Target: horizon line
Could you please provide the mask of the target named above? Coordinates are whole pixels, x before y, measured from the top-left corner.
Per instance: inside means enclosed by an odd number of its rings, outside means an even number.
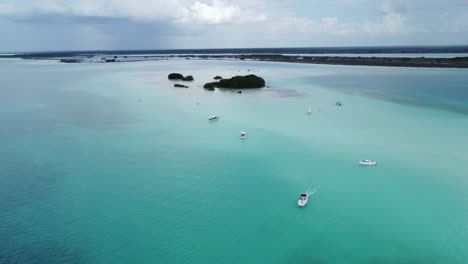
[[[16,51],[6,52],[0,51],[0,57],[2,54],[15,55],[42,54],[65,53],[86,53],[107,52],[105,53],[114,52],[142,52],[149,51],[153,52],[155,51],[159,52],[176,51],[178,52],[183,51],[212,51],[235,50],[274,50],[283,49],[287,50],[302,49],[366,49],[405,48],[412,48],[410,49],[419,48],[466,48],[466,51],[460,51],[455,53],[468,52],[468,44],[455,44],[451,45],[390,45],[384,46],[378,45],[356,46],[325,46],[281,47],[266,47],[222,48],[180,48],[172,49],[168,48],[154,49],[94,49],[72,50],[46,50],[24,51]],[[439,52],[430,52],[434,54]]]

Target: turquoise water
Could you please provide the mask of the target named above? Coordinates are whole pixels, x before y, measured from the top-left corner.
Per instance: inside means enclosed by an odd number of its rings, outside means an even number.
[[[112,64],[60,64],[53,62],[0,60],[0,144],[0,263],[468,263],[468,180],[467,176],[468,148],[468,75],[466,70],[334,66],[252,62],[212,61],[167,61]],[[265,78],[270,88],[244,91],[241,95],[231,91],[207,91],[199,87],[216,75],[229,76],[254,72]],[[196,77],[189,89],[173,88],[166,75],[171,72],[181,72]],[[310,186],[319,188],[305,208],[298,208],[296,202],[299,194]],[[360,159],[377,159],[379,166],[367,168],[356,166]],[[220,120],[211,123],[206,119],[213,114],[221,115]],[[248,138],[243,141],[238,138],[241,131],[248,131]],[[309,103],[314,111],[310,117],[306,114]],[[343,101],[343,107],[335,107],[336,100]]]

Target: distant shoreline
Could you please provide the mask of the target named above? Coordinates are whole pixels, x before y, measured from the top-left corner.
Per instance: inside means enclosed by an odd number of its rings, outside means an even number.
[[[465,53],[461,53],[459,57],[422,57],[426,55],[418,52],[412,53],[402,52],[411,50],[399,50],[403,53],[391,53],[386,56],[380,53],[366,54],[362,54],[359,52],[370,51],[376,51],[367,49],[357,49],[353,51],[361,51],[351,54],[333,54],[329,55],[325,54],[283,54],[279,52],[303,52],[309,49],[274,49],[275,53],[262,53],[273,49],[263,49],[261,53],[249,54],[250,53],[228,54],[224,53],[200,54],[201,51],[213,52],[230,51],[235,50],[195,50],[190,54],[178,53],[180,54],[159,54],[158,52],[151,54],[146,54],[142,51],[117,51],[113,52],[109,51],[79,52],[54,52],[13,54],[6,54],[0,55],[0,58],[16,58],[38,60],[54,60],[65,63],[111,63],[176,59],[221,60],[237,60],[279,62],[336,65],[370,66],[403,67],[440,68],[468,68],[468,57]],[[459,52],[466,51],[466,47],[459,47],[455,50],[452,46],[451,52]],[[417,51],[430,51],[419,48]],[[429,50],[434,53],[441,50]],[[409,57],[404,55],[411,54],[416,55]],[[180,52],[183,50],[174,50],[174,52]],[[344,50],[339,50],[343,52],[348,50]]]
[[[373,66],[402,67],[441,68],[468,68],[468,45],[438,45],[434,46],[374,46],[334,47],[288,47],[266,48],[231,48],[209,49],[177,49],[143,50],[104,50],[70,51],[26,52],[12,55],[5,53],[0,58],[16,58],[40,60],[54,60],[66,63],[108,63],[165,60],[172,59],[225,60],[238,60],[261,61],[293,63],[340,65]],[[437,53],[444,56],[432,56]]]
[[[222,56],[211,55],[197,56],[193,55],[191,56],[182,56],[187,58],[216,59],[222,59],[226,58],[230,59],[247,60],[259,61],[278,62],[296,63],[315,64],[342,65],[367,66],[379,66],[402,67],[420,67],[443,68],[468,68],[468,57],[442,58],[431,58],[419,57],[415,58],[403,57],[360,57],[338,56],[304,56],[282,55],[244,55]]]
[[[70,56],[54,56],[52,55],[48,56],[33,54],[28,55],[1,56],[1,58],[12,57],[17,58],[37,60],[55,60],[64,63],[110,63],[163,60],[174,59],[180,59],[217,60],[230,59],[228,60],[251,61],[284,62],[289,63],[318,64],[360,66],[374,66],[397,67],[411,67],[434,68],[468,68],[468,57],[437,58],[417,57],[404,57],[354,56],[316,56],[310,55],[306,56],[296,55],[266,54],[244,54],[218,55],[214,54],[210,55],[207,54],[201,55],[194,54],[190,55],[184,55],[180,54],[174,55],[115,55],[94,54],[82,55],[73,54]]]

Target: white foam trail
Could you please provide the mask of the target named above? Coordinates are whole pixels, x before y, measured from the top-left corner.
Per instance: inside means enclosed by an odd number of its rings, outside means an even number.
[[[308,195],[309,196],[314,195],[318,190],[320,186],[317,187],[313,189],[314,190],[309,191],[310,187],[308,188],[306,192]]]

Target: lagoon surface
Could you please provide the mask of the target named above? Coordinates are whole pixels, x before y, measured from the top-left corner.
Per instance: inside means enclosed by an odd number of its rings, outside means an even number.
[[[57,62],[4,59],[0,62],[0,236],[0,263],[306,263],[468,263],[468,69],[430,69],[288,64],[264,62],[173,60],[107,64],[61,64]],[[246,90],[241,94],[226,90],[206,91],[201,86],[217,75],[225,77],[251,73],[265,77],[269,88]],[[171,72],[180,72],[195,78],[188,89],[175,88],[166,76]],[[309,187],[318,189],[305,208],[297,208],[298,195]],[[363,159],[376,159],[377,167],[359,167],[356,162]],[[211,123],[206,119],[213,114],[221,115],[220,120]],[[248,131],[247,140],[239,140],[240,131]],[[343,103],[342,107],[334,106],[337,99]],[[309,104],[313,113],[306,115]]]

